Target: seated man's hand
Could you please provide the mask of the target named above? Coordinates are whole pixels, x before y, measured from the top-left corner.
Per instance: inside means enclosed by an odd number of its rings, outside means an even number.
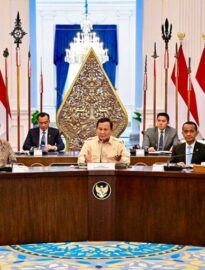
[[[116,161],[120,161],[122,156],[122,152],[121,150],[120,154],[115,155],[114,158]]]
[[[148,147],[148,152],[154,152],[157,151],[153,148],[155,147],[150,147],[149,149]]]
[[[57,147],[49,144],[47,144],[44,149],[47,151],[56,151],[57,149]]]
[[[186,166],[184,162],[179,162],[176,164],[184,168]]]
[[[85,159],[86,164],[87,163],[92,162],[92,156],[90,151],[88,149],[87,154],[84,155]]]

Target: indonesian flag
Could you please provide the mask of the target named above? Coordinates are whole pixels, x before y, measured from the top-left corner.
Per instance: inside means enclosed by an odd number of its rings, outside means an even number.
[[[1,137],[2,135],[4,136],[6,132],[6,118],[8,114],[9,114],[11,118],[11,113],[8,99],[6,87],[2,76],[1,69],[0,71],[0,133]]]
[[[1,69],[0,72],[0,101],[3,105],[5,109],[10,116],[11,118],[11,113],[8,99],[6,87],[2,76]]]
[[[196,79],[198,82],[203,91],[205,92],[205,49],[204,47],[202,54],[200,62],[198,68],[196,75]]]
[[[188,70],[184,55],[182,46],[181,44],[178,53],[178,90],[186,105],[188,105]],[[199,125],[199,120],[197,106],[195,92],[193,86],[193,85],[190,81],[190,90],[189,88],[190,94],[190,112],[192,115],[196,123]],[[177,74],[175,71],[175,63],[171,77],[172,80],[175,85],[176,85],[176,78]]]

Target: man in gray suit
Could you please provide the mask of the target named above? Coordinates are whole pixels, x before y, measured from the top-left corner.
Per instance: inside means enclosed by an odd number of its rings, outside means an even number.
[[[162,112],[157,114],[157,118],[156,127],[152,128],[148,128],[145,132],[143,140],[143,148],[144,148],[146,152],[164,151],[171,150],[172,146],[177,144],[178,140],[178,137],[176,129],[172,128],[173,127],[168,126],[169,122],[169,115],[166,113]]]

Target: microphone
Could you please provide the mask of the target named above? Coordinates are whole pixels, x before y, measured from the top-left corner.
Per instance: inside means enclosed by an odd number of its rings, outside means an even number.
[[[171,163],[170,165],[171,160],[175,158],[185,157],[189,155],[193,155],[197,153],[199,150],[200,149],[196,149],[194,152],[187,154],[181,154],[172,156],[167,160],[167,164],[164,167],[164,171],[182,171],[180,170],[184,169],[184,167],[181,166],[176,164],[177,163]],[[191,166],[186,166],[185,168],[192,168]]]
[[[34,147],[32,146],[29,151],[30,156],[31,155],[34,155]]]
[[[3,165],[0,164],[0,173],[1,171],[4,172],[12,172],[13,164],[9,164]]]
[[[100,149],[100,161],[98,162],[102,163],[102,153],[103,143],[100,139],[101,148]]]

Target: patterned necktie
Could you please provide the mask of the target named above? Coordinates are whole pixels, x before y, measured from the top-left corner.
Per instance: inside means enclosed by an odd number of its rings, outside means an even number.
[[[45,146],[46,142],[45,131],[43,131],[43,134],[41,138],[40,149],[42,149],[43,150]]]
[[[187,165],[191,164],[192,158],[192,146],[190,145],[187,146],[186,161],[186,165]]]
[[[160,136],[159,141],[159,145],[158,150],[161,151],[163,150],[163,132],[162,130]]]

